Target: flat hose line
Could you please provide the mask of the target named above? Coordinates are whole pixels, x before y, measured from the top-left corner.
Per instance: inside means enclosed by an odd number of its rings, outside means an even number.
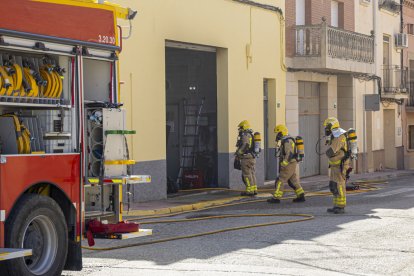
[[[255,200],[250,200],[230,203],[207,207],[194,210],[184,211],[170,214],[129,219],[128,221],[140,221],[139,225],[157,224],[190,222],[217,219],[239,218],[258,217],[301,217],[298,219],[294,219],[290,220],[255,224],[226,228],[195,234],[178,236],[156,240],[149,241],[116,246],[112,247],[94,247],[82,246],[83,249],[94,251],[108,251],[155,244],[166,242],[192,238],[205,236],[234,231],[254,228],[302,222],[314,219],[315,217],[309,214],[232,214],[216,216],[208,216],[200,218],[181,219],[169,220],[160,220],[142,221],[143,220],[169,217],[212,209],[262,202],[266,202],[266,199],[257,199]],[[389,182],[383,181],[364,182],[360,181],[358,184],[364,186],[364,189],[352,191],[349,191],[348,194],[356,194],[377,190],[380,188],[372,186],[374,184],[386,184]],[[322,196],[327,196],[332,194],[329,192],[312,192],[307,193],[307,197]],[[281,200],[287,200],[295,197],[286,197]]]

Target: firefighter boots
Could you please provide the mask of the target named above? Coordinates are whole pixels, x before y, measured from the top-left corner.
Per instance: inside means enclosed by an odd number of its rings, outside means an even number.
[[[293,199],[293,202],[296,203],[305,202],[305,196],[303,192],[302,195],[301,193],[298,197],[297,195],[297,198]]]
[[[242,192],[241,191],[241,196],[255,196],[254,189],[255,188],[249,185],[247,185],[246,188],[246,190]]]
[[[243,193],[242,191],[240,195],[243,196],[251,196],[251,197],[255,196],[255,193],[254,192],[250,192],[244,191]]]
[[[278,204],[280,203],[280,199],[278,199],[273,197],[269,199],[267,199],[268,204],[269,203],[276,204]]]
[[[332,208],[328,208],[327,211],[329,213],[340,214],[344,214],[345,212],[344,208],[340,207],[334,207]]]

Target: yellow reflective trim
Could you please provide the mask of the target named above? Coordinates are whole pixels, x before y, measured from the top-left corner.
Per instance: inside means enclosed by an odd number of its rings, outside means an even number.
[[[276,185],[276,191],[279,192],[280,191],[282,182],[280,181],[278,181]]]
[[[89,179],[88,182],[92,184],[98,184],[99,183],[99,179]]]
[[[107,160],[103,163],[106,165],[132,165],[136,163],[136,161],[134,160]]]
[[[339,196],[340,194],[339,198],[343,198],[344,196],[343,189],[341,185],[339,188]]]
[[[337,161],[329,161],[329,164],[332,165],[338,165],[343,161],[339,160]]]
[[[272,195],[276,198],[280,198],[283,197],[283,191],[278,191],[280,192],[276,192]]]
[[[118,222],[121,222],[123,219],[123,198],[122,185],[119,185],[118,188],[118,194],[119,198],[118,196],[119,206],[119,213]]]
[[[300,189],[295,190],[295,192],[297,196],[303,194],[304,194],[304,192],[303,188],[298,188]]]
[[[290,163],[287,161],[282,161],[282,163],[280,163],[284,166],[286,166]]]
[[[110,180],[112,183],[117,184],[123,184],[124,182],[124,180],[123,179],[105,179],[105,182],[109,182],[107,181]],[[92,178],[87,181],[91,184],[99,184],[99,179],[97,178]]]
[[[250,182],[247,176],[245,179],[246,182],[246,186],[249,187],[251,186]]]
[[[282,184],[284,184],[280,181],[278,181],[276,185],[276,190],[273,195],[276,198],[281,198],[283,195]]]

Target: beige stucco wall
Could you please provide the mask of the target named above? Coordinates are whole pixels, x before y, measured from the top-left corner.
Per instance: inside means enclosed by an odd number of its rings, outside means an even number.
[[[391,53],[391,59],[390,64],[395,65],[400,65],[400,52],[396,50],[395,46],[394,35],[400,32],[400,16],[390,14],[384,11],[378,11],[378,34],[376,37],[376,41],[378,46],[377,57],[377,75],[382,76],[383,44],[383,35],[390,35]],[[381,107],[387,109],[391,108],[395,110],[395,116],[396,120],[395,125],[396,129],[395,130],[395,146],[397,147],[402,146],[401,121],[401,117],[398,111],[398,107],[395,105],[386,106],[388,105],[384,105]],[[374,122],[377,121],[383,122],[383,112],[376,112],[373,117]],[[383,138],[376,146],[374,143],[374,150],[380,148],[383,144]]]
[[[361,4],[361,0],[354,0],[355,2],[354,9],[355,7],[355,31],[363,34],[370,35],[372,30],[373,30],[373,9],[372,4],[366,5]]]
[[[394,46],[394,35],[399,32],[400,26],[400,16],[378,9],[378,1],[373,1],[369,6],[361,5],[359,0],[355,0],[355,14],[356,18],[355,23],[355,31],[366,34],[370,34],[371,30],[375,29],[376,57],[375,75],[383,77],[383,35],[390,35],[391,57],[390,65],[400,65],[400,54]],[[367,166],[370,171],[377,170],[384,166],[385,160],[374,160],[374,152],[384,151],[384,136],[388,133],[394,133],[395,137],[395,147],[403,146],[402,125],[400,110],[396,104],[389,104],[385,103],[381,105],[381,110],[377,112],[366,112],[366,148],[368,152],[368,157]],[[363,152],[364,146],[364,123],[364,108],[363,104],[364,102],[363,95],[378,93],[377,88],[373,81],[366,82],[355,79],[354,84],[356,119],[356,128],[358,132],[360,152]],[[392,109],[395,113],[395,130],[384,130],[384,109]],[[376,27],[374,24],[373,5],[376,12]],[[385,155],[384,158],[389,158]]]
[[[405,169],[414,169],[414,150],[409,149],[408,139],[409,139],[408,127],[411,125],[414,125],[414,114],[412,113],[406,113],[406,127],[405,134],[407,141],[405,156]]]
[[[270,124],[284,123],[285,119],[285,72],[281,69],[280,36],[280,26],[276,13],[227,0],[158,0],[122,1],[113,1],[139,11],[133,23],[132,37],[124,42],[121,58],[120,78],[124,83],[121,87],[121,101],[125,103],[129,113],[128,124],[140,133],[133,138],[133,158],[139,161],[166,159],[165,78],[165,41],[176,41],[217,47],[218,87],[218,114],[219,152],[233,152],[237,134],[237,124],[244,119],[248,119],[255,130],[263,132],[263,78],[275,80],[270,92],[273,106],[280,102],[280,108],[273,108],[273,112],[270,116]],[[247,67],[246,46],[250,42],[252,46],[252,62]],[[260,2],[284,8],[284,0],[268,0]],[[124,35],[128,32],[128,28],[124,28]],[[127,22],[123,22],[123,26],[128,26]]]

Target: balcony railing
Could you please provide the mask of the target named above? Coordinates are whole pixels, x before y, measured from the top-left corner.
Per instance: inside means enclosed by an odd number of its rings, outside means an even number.
[[[409,96],[408,106],[409,104],[409,106],[413,106],[414,108],[414,81],[410,80]]]
[[[397,94],[397,93],[404,94],[408,94],[410,86],[409,79],[409,71],[407,67],[402,67],[398,65],[388,65],[383,67],[383,89],[382,89],[384,93],[390,93]]]
[[[373,36],[365,35],[332,27],[328,26],[325,22],[319,25],[301,26],[296,26],[296,56],[301,57],[320,57],[318,56],[326,55],[333,58],[349,60],[366,63],[374,63],[374,40]]]
[[[409,100],[408,102],[409,106],[413,106],[414,108],[414,68],[410,67],[409,74]]]
[[[313,25],[311,26],[296,26],[296,56],[304,56],[308,57],[317,56],[321,56],[322,37],[324,33],[322,29],[321,25]]]

